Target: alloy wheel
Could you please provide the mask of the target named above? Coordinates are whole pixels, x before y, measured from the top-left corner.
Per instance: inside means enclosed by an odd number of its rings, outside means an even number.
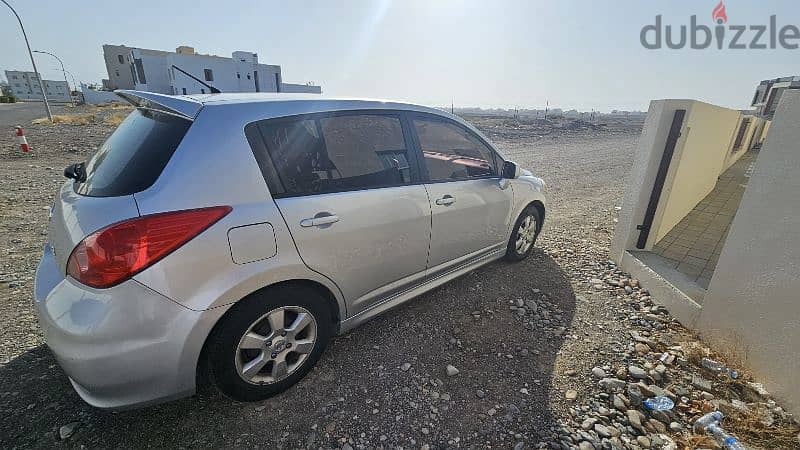
[[[304,308],[297,306],[284,306],[269,311],[252,323],[240,340],[236,348],[235,365],[239,376],[248,383],[261,385],[276,383],[286,378],[303,365],[314,348],[317,338],[317,323],[313,314]]]
[[[528,215],[521,223],[517,232],[517,238],[515,244],[515,249],[518,255],[523,255],[528,251],[535,241],[537,224],[535,219],[532,215]]]

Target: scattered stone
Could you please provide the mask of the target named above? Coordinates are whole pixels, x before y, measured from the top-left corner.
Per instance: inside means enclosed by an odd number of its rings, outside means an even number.
[[[577,399],[578,393],[576,390],[568,390],[567,392],[566,390],[565,396],[566,400],[571,401],[573,401]]]
[[[710,381],[706,380],[700,376],[696,375],[692,375],[691,385],[696,388],[704,391],[708,391],[712,390],[712,384]]]
[[[404,372],[408,371],[411,367],[411,364],[407,362],[405,363],[403,363],[400,367],[400,369]]]
[[[476,391],[476,396],[481,399],[485,397],[486,395],[485,391],[479,389],[477,390]]]
[[[648,345],[641,343],[636,343],[635,346],[635,350],[638,354],[643,355],[644,355],[650,352],[650,348]]]
[[[600,437],[605,438],[609,438],[613,436],[612,433],[609,428],[599,423],[594,425],[594,429]]]
[[[589,430],[593,428],[598,419],[594,418],[587,418],[582,422],[581,427],[584,430]]]
[[[592,374],[594,377],[599,379],[606,378],[607,375],[605,371],[600,367],[594,367],[592,370]]]
[[[625,401],[621,395],[619,394],[615,394],[613,398],[613,404],[616,409],[622,411],[626,411],[627,409],[627,405]]]
[[[60,427],[59,430],[59,439],[64,440],[69,439],[74,433],[80,425],[80,422],[74,421]]]
[[[643,431],[641,420],[642,420],[643,416],[639,411],[633,410],[627,410],[626,415],[631,426],[641,431]]]
[[[752,382],[748,382],[744,385],[743,394],[747,400],[754,403],[759,402],[764,402],[770,398],[770,393],[764,388],[763,384],[759,383]]]
[[[644,395],[643,397],[642,391],[637,384],[632,384],[628,386],[627,394],[630,401],[635,405],[641,405]]]
[[[621,392],[624,387],[626,386],[626,382],[622,380],[615,378],[603,378],[598,383],[604,390],[614,392]]]
[[[635,379],[645,379],[647,376],[646,372],[641,368],[637,366],[633,365],[632,365],[628,367],[628,372],[631,377]]]
[[[446,370],[447,375],[450,377],[452,377],[458,374],[459,374],[460,371],[455,367],[451,365],[447,365]]]

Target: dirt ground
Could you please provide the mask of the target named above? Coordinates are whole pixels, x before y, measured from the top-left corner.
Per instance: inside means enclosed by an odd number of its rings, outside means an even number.
[[[33,155],[20,156],[7,131],[0,147],[0,209],[0,244],[3,256],[0,266],[0,448],[55,447],[75,448],[142,447],[357,448],[599,448],[656,448],[688,442],[687,423],[664,432],[655,424],[638,429],[617,411],[604,416],[602,407],[611,401],[592,373],[598,368],[626,379],[620,369],[637,364],[653,370],[656,351],[641,353],[633,332],[667,352],[662,341],[674,344],[693,338],[652,302],[644,290],[620,273],[607,259],[616,213],[642,125],[640,120],[609,121],[605,126],[548,124],[475,116],[466,118],[485,131],[508,156],[547,181],[549,205],[545,229],[531,258],[519,264],[496,262],[424,295],[334,340],[311,374],[287,392],[263,402],[240,404],[211,393],[135,411],[113,413],[96,410],[81,401],[46,347],[31,304],[34,274],[46,232],[47,212],[67,164],[84,160],[114,127],[104,122],[110,111],[92,111],[98,118],[85,125],[29,125],[27,132]],[[596,429],[579,427],[588,415],[622,432],[605,436]],[[687,369],[669,366],[664,376],[684,386]],[[702,394],[687,391],[689,406]],[[459,374],[447,376],[446,365],[457,367]]]

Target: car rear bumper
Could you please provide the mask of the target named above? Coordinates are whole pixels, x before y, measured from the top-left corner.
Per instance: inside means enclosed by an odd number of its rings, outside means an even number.
[[[94,289],[83,285],[68,277],[60,270],[50,246],[46,245],[36,274],[35,293],[35,305],[48,345],[80,396],[92,406],[107,409],[121,409],[142,406],[194,394],[197,363],[205,338],[216,320],[224,311],[214,310],[200,312],[187,309],[132,279],[108,289]]]

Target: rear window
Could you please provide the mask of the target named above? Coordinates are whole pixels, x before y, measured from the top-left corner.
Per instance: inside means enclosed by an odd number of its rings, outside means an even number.
[[[122,196],[139,192],[151,186],[159,176],[191,125],[191,121],[164,113],[143,109],[136,109],[125,119],[91,159],[86,164],[86,181],[75,183],[75,191],[79,194],[98,197]]]

